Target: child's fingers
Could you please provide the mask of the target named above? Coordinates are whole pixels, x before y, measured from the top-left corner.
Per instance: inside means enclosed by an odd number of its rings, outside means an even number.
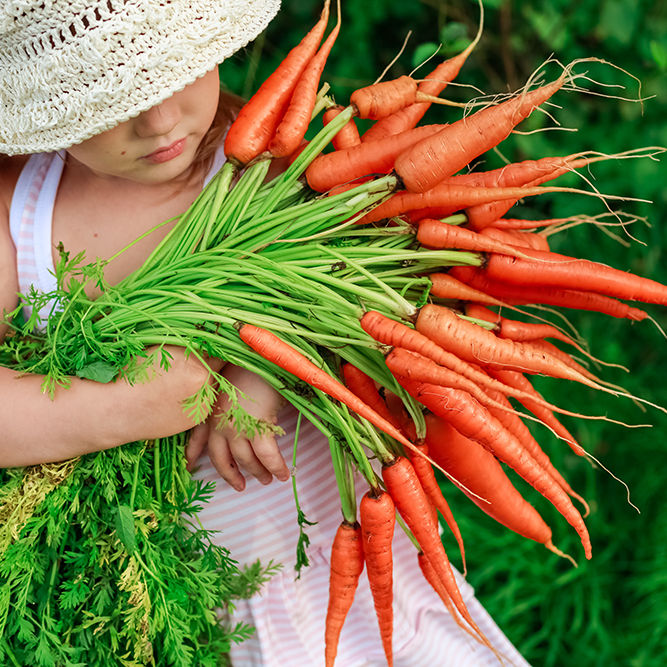
[[[208,452],[211,461],[221,478],[238,491],[242,491],[245,487],[245,479],[238,466],[231,452],[227,438],[219,431],[211,429],[209,434],[208,445]]]
[[[261,483],[265,485],[270,483],[273,478],[272,473],[267,470],[257,457],[254,451],[251,443],[245,435],[237,434],[228,438],[228,444],[232,456],[242,469],[252,475]]]
[[[278,447],[275,437],[268,434],[256,436],[252,441],[252,448],[255,455],[264,468],[281,481],[287,481],[290,477],[290,472]]]
[[[192,430],[185,451],[185,455],[187,463],[187,469],[191,472],[197,461],[201,455],[208,441],[210,426],[206,421],[195,426]]]

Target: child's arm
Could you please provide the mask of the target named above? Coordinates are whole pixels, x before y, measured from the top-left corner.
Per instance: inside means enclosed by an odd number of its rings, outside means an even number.
[[[239,467],[256,477],[263,484],[271,483],[274,475],[281,481],[287,481],[291,475],[280,452],[275,436],[269,433],[258,435],[251,438],[247,434],[238,432],[233,426],[228,424],[220,427],[219,421],[228,407],[228,403],[222,395],[207,422],[196,427],[192,433],[186,453],[191,468],[206,446],[211,461],[222,478],[237,490],[242,491],[245,486],[245,479]],[[279,410],[283,403],[279,394],[259,376],[237,366],[229,365],[224,370],[225,377],[248,397],[240,400],[241,406],[251,415],[271,424],[276,424]]]
[[[167,436],[192,428],[196,424],[183,410],[182,401],[195,393],[208,379],[208,373],[200,363],[192,358],[186,359],[179,349],[169,349],[174,358],[169,372],[157,370],[152,381],[131,386],[122,380],[108,385],[72,377],[70,388],[58,389],[54,401],[41,392],[42,376],[30,375],[19,377],[17,373],[5,368],[0,368],[0,423],[2,427],[0,442],[0,467],[22,466],[61,460],[138,440]]]

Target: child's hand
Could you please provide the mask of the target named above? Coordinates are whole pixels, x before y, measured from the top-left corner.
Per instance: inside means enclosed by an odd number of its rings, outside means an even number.
[[[186,452],[189,467],[192,467],[207,445],[211,461],[222,478],[238,491],[245,489],[245,479],[239,467],[256,477],[263,484],[271,483],[274,475],[281,481],[287,481],[291,475],[280,452],[274,435],[270,433],[257,435],[251,439],[244,433],[239,433],[234,426],[229,424],[216,428],[229,405],[227,397],[221,394],[208,420],[194,428]],[[279,394],[259,376],[237,366],[227,365],[222,374],[248,398],[240,398],[240,404],[250,415],[275,425],[282,400]]]

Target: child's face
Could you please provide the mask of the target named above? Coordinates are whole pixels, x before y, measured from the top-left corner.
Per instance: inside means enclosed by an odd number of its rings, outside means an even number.
[[[199,144],[211,125],[216,112],[219,96],[219,85],[218,72],[216,68],[204,76],[156,106],[125,122],[68,149],[70,155],[99,176],[125,179],[146,184],[162,184],[180,176],[192,165]]]

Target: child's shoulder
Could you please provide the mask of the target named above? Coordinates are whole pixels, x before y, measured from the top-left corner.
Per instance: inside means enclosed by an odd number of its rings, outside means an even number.
[[[28,160],[30,156],[10,156],[0,155],[0,206],[4,211],[8,211],[16,183],[23,167]]]

